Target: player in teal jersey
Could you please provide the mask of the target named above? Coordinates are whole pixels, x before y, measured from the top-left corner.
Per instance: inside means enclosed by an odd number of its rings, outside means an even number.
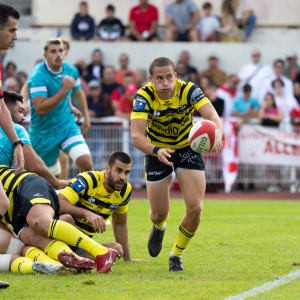
[[[29,92],[29,97],[31,101],[31,124],[29,130],[31,138],[31,142],[34,149],[43,160],[52,173],[57,176],[60,174],[60,166],[58,160],[60,149],[67,153],[76,164],[81,172],[92,170],[93,166],[89,150],[70,110],[69,104],[67,99],[73,97],[85,119],[83,126],[83,132],[87,132],[90,126],[86,100],[81,85],[77,69],[69,63],[63,60],[64,56],[64,51],[62,41],[58,38],[46,40],[44,51],[45,61],[34,68],[28,80]]]

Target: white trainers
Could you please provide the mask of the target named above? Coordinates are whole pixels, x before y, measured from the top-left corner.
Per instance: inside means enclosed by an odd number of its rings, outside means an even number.
[[[59,263],[52,263],[44,262],[36,261],[38,262],[33,262],[32,267],[33,271],[37,272],[38,273],[45,274],[50,275],[48,274],[59,275],[73,275],[77,274],[77,270],[73,268],[66,267]]]

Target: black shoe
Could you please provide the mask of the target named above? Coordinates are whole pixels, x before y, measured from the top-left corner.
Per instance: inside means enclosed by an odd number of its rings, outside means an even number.
[[[0,289],[5,289],[9,287],[9,283],[1,281],[0,282]]]
[[[149,237],[148,244],[148,248],[149,254],[153,257],[157,257],[160,252],[162,248],[162,243],[165,232],[165,228],[163,231],[158,230],[154,224],[153,226]]]
[[[179,272],[184,270],[182,264],[181,257],[175,256],[170,256],[169,259],[169,271],[174,272]]]

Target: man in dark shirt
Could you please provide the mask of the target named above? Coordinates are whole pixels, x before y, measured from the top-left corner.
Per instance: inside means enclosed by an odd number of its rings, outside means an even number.
[[[115,71],[113,67],[111,66],[106,66],[103,72],[102,87],[102,91],[103,95],[109,95],[109,97],[111,96],[112,92],[116,89],[122,89],[122,86],[116,83],[115,80]]]
[[[81,2],[79,6],[79,13],[76,14],[72,22],[71,27],[71,34],[74,40],[78,40],[83,41],[92,39],[94,35],[95,27],[93,18],[90,17],[87,12],[88,8],[87,7],[87,3],[85,2]]]
[[[88,74],[84,77],[87,82],[88,82],[93,79],[97,79],[99,80],[103,77],[103,73],[104,67],[102,63],[102,58],[103,60],[102,51],[101,53],[100,49],[95,49],[93,52],[92,57],[92,61],[90,65],[89,64],[87,68],[87,72]]]
[[[224,100],[216,96],[216,90],[217,88],[215,84],[216,83],[210,82],[208,86],[205,90],[205,93],[208,98],[211,102],[217,112],[217,114],[220,116],[218,117],[222,117],[224,112]]]
[[[108,5],[106,9],[106,12],[107,18],[103,19],[100,23],[98,31],[99,38],[103,41],[110,41],[121,40],[121,39],[124,34],[124,27],[120,20],[114,17],[114,15],[115,9],[113,5]]]
[[[195,82],[196,82],[198,78],[198,74],[197,69],[193,66],[190,65],[190,56],[188,51],[183,51],[180,53],[179,60],[180,61],[186,64],[187,68],[187,72],[190,77],[194,83]]]

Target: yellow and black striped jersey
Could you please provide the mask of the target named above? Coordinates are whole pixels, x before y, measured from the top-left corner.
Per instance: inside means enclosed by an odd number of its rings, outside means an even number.
[[[200,88],[190,82],[186,82],[179,80],[175,80],[175,92],[173,98],[166,100],[160,100],[157,94],[153,83],[149,83],[138,91],[135,97],[133,108],[131,115],[131,119],[145,119],[147,122],[147,137],[150,142],[157,146],[162,148],[179,149],[188,146],[188,136],[193,124],[193,117],[194,107],[197,111],[202,106],[210,102],[202,92]]]
[[[102,216],[105,220],[114,213],[123,214],[127,212],[128,208],[128,204],[131,198],[132,188],[129,182],[125,184],[121,191],[116,191],[113,193],[108,193],[103,184],[105,180],[104,175],[105,171],[91,171],[87,172],[81,173],[72,180],[69,186],[62,190],[60,193],[66,197],[71,204],[88,210],[98,215]],[[75,218],[75,227],[90,236],[95,234],[92,224],[88,222],[88,220],[84,218]]]
[[[5,215],[2,219],[4,221],[8,221],[6,222],[11,223],[14,206],[14,198],[13,200],[14,193],[18,188],[20,184],[25,177],[34,175],[37,176],[36,174],[29,172],[25,170],[20,173],[16,175],[14,174],[15,170],[15,169],[9,167],[4,165],[0,165],[0,179],[4,188],[5,193],[9,200],[10,204],[9,208]]]

